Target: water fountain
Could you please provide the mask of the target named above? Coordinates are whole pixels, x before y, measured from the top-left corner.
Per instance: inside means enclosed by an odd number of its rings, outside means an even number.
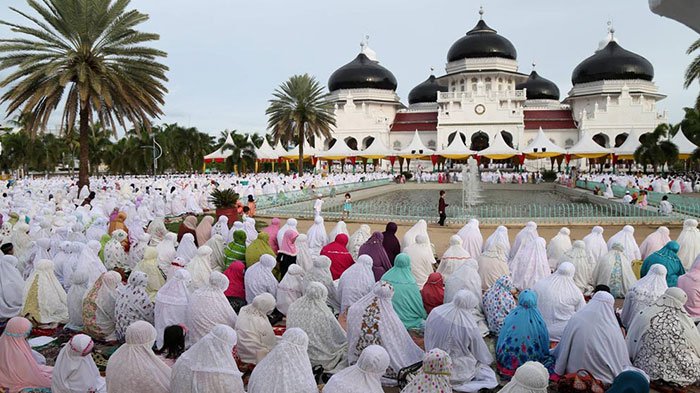
[[[466,210],[481,203],[481,187],[478,168],[478,165],[475,159],[469,158],[466,165],[462,165],[462,207]]]

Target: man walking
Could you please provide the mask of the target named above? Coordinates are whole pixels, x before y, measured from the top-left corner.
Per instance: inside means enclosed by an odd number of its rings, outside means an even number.
[[[449,206],[445,201],[444,197],[445,193],[445,191],[441,189],[440,194],[438,206],[439,217],[440,217],[439,221],[439,225],[441,226],[445,226],[446,214],[446,207]]]

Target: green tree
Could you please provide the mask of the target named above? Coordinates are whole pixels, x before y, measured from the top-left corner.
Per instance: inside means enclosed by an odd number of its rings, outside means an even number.
[[[692,61],[686,70],[685,74],[685,78],[684,87],[687,89],[696,81],[700,82],[700,53],[698,53]],[[694,52],[700,49],[700,39],[698,39],[689,47],[686,53],[690,55]],[[696,109],[700,110],[700,93],[696,99],[695,108]]]
[[[114,135],[114,131],[106,128],[104,126],[101,122],[95,122],[90,126],[89,147],[89,165],[91,174],[99,174],[99,166],[105,162],[106,156],[112,144],[110,137]]]
[[[231,134],[232,144],[227,143],[223,145],[223,150],[227,150],[231,152],[231,156],[227,158],[227,162],[233,165],[238,171],[242,170],[246,170],[247,165],[254,165],[256,156],[255,151],[255,147],[250,139],[248,134],[240,134],[233,131]]]
[[[635,161],[643,165],[646,173],[646,165],[652,165],[656,174],[658,167],[665,164],[672,165],[678,160],[678,147],[668,139],[669,132],[670,128],[669,124],[664,123],[657,126],[653,132],[644,134],[640,136],[640,145],[634,153],[634,157]]]
[[[117,123],[125,127],[125,123],[149,124],[150,120],[162,114],[161,106],[167,90],[164,85],[168,68],[158,61],[167,54],[145,44],[159,39],[159,35],[137,31],[137,26],[146,21],[148,16],[135,10],[126,10],[131,0],[27,0],[29,6],[38,16],[10,7],[12,11],[26,19],[27,26],[4,21],[0,23],[10,27],[17,36],[5,39],[0,46],[0,70],[13,70],[0,83],[0,88],[9,88],[0,100],[7,105],[8,115],[17,113],[28,118],[26,130],[32,135],[45,128],[52,112],[63,104],[62,123],[67,133],[71,133],[77,120],[80,146],[80,165],[78,186],[89,185],[88,175],[90,122],[97,120],[115,130]]]
[[[266,111],[268,117],[268,126],[276,142],[281,140],[285,145],[293,141],[299,145],[298,171],[300,175],[303,171],[303,153],[304,141],[317,137],[326,139],[331,137],[330,130],[335,124],[335,117],[333,111],[333,104],[329,101],[322,85],[312,76],[306,74],[302,75],[294,75],[273,92],[273,99],[269,100],[270,104]]]

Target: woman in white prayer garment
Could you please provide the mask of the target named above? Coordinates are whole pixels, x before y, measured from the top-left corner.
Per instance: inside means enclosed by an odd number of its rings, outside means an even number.
[[[632,262],[636,260],[641,260],[641,253],[637,243],[634,237],[634,227],[627,225],[623,227],[623,229],[611,237],[607,242],[608,250],[612,249],[613,243],[620,243],[624,247],[625,253],[628,259]]]
[[[532,287],[535,283],[551,274],[546,251],[546,242],[542,237],[536,238],[529,238],[523,241],[523,244],[509,263],[509,268],[512,274],[513,282],[517,289],[521,291]]]
[[[401,243],[403,250],[407,249],[410,245],[416,242],[417,235],[422,234],[428,237],[427,226],[427,222],[421,219],[404,233],[403,240]]]
[[[277,242],[279,245],[283,244],[283,237],[285,232],[290,229],[294,230],[298,233],[297,227],[298,221],[294,218],[290,218],[286,221],[285,225],[282,226],[277,233]]]
[[[643,311],[654,303],[668,288],[666,278],[667,268],[660,264],[653,264],[648,273],[633,285],[626,294],[620,317],[624,327],[629,328],[633,320]]]
[[[307,235],[303,234],[299,234],[294,242],[297,249],[296,264],[300,266],[305,272],[313,268],[313,257],[309,248],[308,243],[308,239]]]
[[[550,241],[547,247],[547,255],[549,263],[550,268],[553,272],[556,268],[562,255],[568,251],[572,248],[572,242],[570,236],[570,232],[569,228],[563,227],[559,231]]]
[[[345,332],[326,303],[327,289],[323,284],[316,282],[310,282],[306,287],[304,296],[295,301],[289,308],[287,316],[287,328],[300,328],[306,332],[309,337],[308,354],[312,367],[321,366],[325,373],[333,374],[346,367],[347,337]]]
[[[648,374],[651,380],[662,380],[666,382],[682,386],[688,386],[700,380],[700,332],[683,306],[687,300],[687,295],[682,289],[674,287],[669,289],[632,321],[627,338],[627,347],[634,366],[638,367]]]
[[[355,364],[333,375],[323,388],[323,393],[384,393],[381,383],[381,377],[385,373],[390,361],[389,355],[385,349],[378,345],[370,345],[363,350]]]
[[[213,251],[210,247],[203,245],[197,249],[195,256],[188,263],[185,268],[190,273],[191,279],[190,286],[190,290],[193,291],[207,285],[210,275],[212,271],[211,266],[211,255]]]
[[[33,319],[36,323],[44,325],[55,325],[64,323],[68,321],[67,295],[54,273],[54,263],[50,260],[40,260],[37,264],[35,270],[25,283],[23,299],[23,308],[20,314],[31,320]]]
[[[434,272],[434,266],[436,262],[433,253],[429,240],[426,235],[420,234],[416,236],[416,241],[412,244],[404,249],[404,253],[408,254],[410,258],[410,263],[411,271],[416,280],[417,284],[420,290],[425,284],[430,274]]]
[[[607,285],[610,289],[610,293],[616,298],[624,298],[627,292],[637,280],[632,269],[631,263],[624,254],[624,250],[622,245],[618,243],[614,243],[611,249],[598,263],[594,272],[594,280],[597,285]]]
[[[541,363],[533,361],[529,361],[517,368],[513,378],[499,391],[502,393],[547,393],[549,385],[549,372]]]
[[[171,393],[223,392],[238,393],[245,393],[242,374],[238,369],[232,354],[233,349],[237,342],[237,334],[230,326],[222,325],[216,325],[210,332],[180,356],[172,368]]]
[[[502,275],[510,275],[510,271],[508,265],[508,254],[505,244],[501,243],[495,243],[493,246],[485,250],[478,258],[478,273],[482,281],[482,290],[487,291]]]
[[[451,302],[437,307],[430,313],[425,326],[425,350],[439,348],[445,350],[450,356],[453,363],[453,369],[450,380],[453,389],[458,391],[475,392],[485,388],[490,389],[495,388],[498,384],[495,373],[490,365],[494,360],[485,343],[478,325],[470,310],[476,307],[480,300],[467,290],[460,290]]]
[[[468,222],[456,235],[462,240],[461,244],[464,249],[471,257],[476,258],[481,254],[483,246],[483,238],[479,226],[479,221],[475,219],[470,219]]]
[[[614,298],[609,292],[599,291],[591,299],[587,305],[582,308],[570,319],[565,328],[560,341],[553,353],[556,359],[555,372],[559,375],[576,372],[581,369],[587,370],[596,378],[607,384],[611,384],[616,376],[632,366],[625,340],[616,318],[614,310]]]
[[[292,328],[285,331],[280,341],[264,359],[256,366],[251,375],[247,388],[249,393],[317,393],[318,389],[307,352],[308,342],[308,336],[302,329]]]
[[[341,220],[337,222],[333,229],[329,232],[329,236],[328,237],[330,241],[334,240],[338,234],[344,234],[348,236],[348,239],[350,235],[348,231],[347,226],[345,222]]]
[[[308,248],[311,253],[312,257],[319,256],[322,248],[326,246],[329,242],[329,238],[326,231],[324,220],[322,216],[317,216],[314,218],[314,222],[307,232],[306,237],[307,235]]]
[[[453,235],[450,239],[449,247],[443,254],[440,260],[437,270],[443,277],[443,279],[446,279],[460,267],[466,263],[466,261],[472,258],[468,251],[463,248],[462,238],[457,235]]]
[[[375,285],[372,291],[352,305],[348,311],[347,324],[348,350],[348,364],[352,365],[356,363],[361,352],[371,345],[380,345],[386,349],[389,354],[390,362],[385,374],[390,377],[395,378],[400,370],[421,361],[423,357],[423,350],[416,345],[394,310],[392,302],[393,288],[391,284],[380,280]]]
[[[13,317],[18,316],[23,306],[23,295],[25,283],[22,276],[17,268],[18,259],[11,255],[5,255],[0,258],[0,322],[5,322]]]
[[[80,393],[84,392],[103,393],[107,393],[105,379],[100,374],[91,354],[94,346],[93,340],[88,336],[84,334],[79,334],[72,337],[66,345],[61,350],[56,360],[52,373],[51,382],[52,382],[51,389],[52,393]]]
[[[352,257],[355,261],[359,258],[359,250],[362,245],[370,238],[371,234],[371,230],[370,226],[366,224],[363,224],[350,236],[349,241],[347,248]]]
[[[263,293],[256,296],[251,303],[241,308],[236,323],[236,331],[238,335],[238,353],[242,362],[253,364],[257,364],[270,352],[277,342],[277,340],[269,320],[268,316],[275,308],[275,299],[270,293]]]
[[[584,237],[583,240],[586,245],[586,248],[593,258],[596,263],[602,256],[606,254],[608,250],[606,241],[603,236],[604,228],[600,226],[594,226],[589,234]]]
[[[358,300],[367,294],[370,293],[375,283],[373,269],[373,259],[368,255],[362,255],[358,257],[357,262],[348,268],[341,276],[338,283],[337,292],[337,296],[340,300],[341,305],[340,310],[341,314],[346,312],[348,308]]]
[[[146,321],[136,321],[127,328],[125,336],[125,344],[119,347],[109,359],[106,369],[106,376],[107,392],[112,393],[132,393],[136,392],[161,393],[170,393],[171,369],[153,352],[152,348],[156,338],[155,328]]]
[[[575,266],[568,262],[563,262],[553,274],[541,280],[533,286],[533,290],[537,293],[538,301],[538,307],[546,324],[549,333],[550,341],[559,342],[563,332],[568,322],[576,312],[586,305],[584,297],[580,290],[577,286],[573,279],[575,275]]]
[[[302,296],[304,291],[304,278],[305,272],[298,264],[291,264],[288,269],[287,273],[278,284],[276,296],[276,307],[282,314],[286,315],[291,304]]]
[[[175,257],[179,257],[189,263],[191,259],[195,257],[198,248],[196,247],[194,235],[190,233],[185,233],[182,238],[177,248]]]
[[[224,274],[217,272],[212,272],[209,279],[209,285],[201,288],[192,293],[189,302],[187,317],[187,326],[189,330],[187,337],[188,343],[193,344],[210,332],[212,328],[218,324],[224,324],[232,327],[236,326],[237,315],[224,294],[229,285],[229,280]]]
[[[164,331],[168,326],[177,325],[187,325],[187,319],[190,296],[190,292],[188,285],[191,278],[189,272],[185,269],[180,269],[174,273],[171,280],[167,281],[164,286],[159,289],[155,297],[154,318],[154,326],[157,332],[156,345],[157,348],[162,348],[163,342]]]
[[[649,256],[664,247],[671,240],[669,234],[670,232],[668,228],[664,226],[660,226],[657,230],[648,235],[640,245],[641,260],[645,259]]]
[[[529,221],[526,225],[516,236],[514,240],[513,245],[510,249],[510,259],[514,258],[517,253],[523,244],[533,241],[539,237],[537,230],[537,225],[534,221]]]
[[[698,228],[698,221],[694,219],[688,219],[684,221],[683,228],[677,240],[680,247],[678,255],[686,271],[690,269],[697,256],[700,255],[700,231]]]
[[[82,331],[83,325],[82,312],[83,314],[83,299],[89,287],[87,271],[81,270],[77,270],[71,276],[72,284],[67,294],[67,303],[69,319],[66,328],[75,331]]]
[[[487,238],[483,246],[482,252],[485,252],[493,248],[496,243],[502,243],[507,256],[506,260],[509,256],[511,247],[507,227],[503,226],[498,226],[494,232]]]
[[[255,263],[245,271],[244,279],[246,302],[250,304],[257,295],[264,293],[268,293],[275,297],[277,292],[278,283],[273,273],[273,269],[277,263],[274,257],[268,254],[265,254],[260,257],[260,261]]]
[[[573,247],[560,258],[560,263],[565,262],[569,262],[573,264],[575,268],[575,274],[573,279],[577,286],[584,294],[588,295],[592,293],[595,285],[594,278],[595,280],[594,273],[597,264],[586,248],[585,242],[578,240],[574,242]]]

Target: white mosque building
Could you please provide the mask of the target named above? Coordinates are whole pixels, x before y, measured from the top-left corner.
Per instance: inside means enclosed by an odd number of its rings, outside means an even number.
[[[657,102],[664,98],[653,81],[654,71],[652,64],[643,57],[625,49],[618,43],[611,28],[597,50],[579,64],[572,72],[573,87],[562,100],[558,86],[533,70],[529,75],[520,72],[516,48],[509,40],[487,25],[480,10],[481,16],[475,27],[457,40],[448,50],[444,76],[431,76],[410,90],[406,106],[396,93],[397,80],[391,72],[380,64],[375,53],[364,41],[356,58],[333,72],[328,81],[328,88],[335,107],[336,123],[332,138],[316,148],[328,149],[340,138],[352,149],[364,149],[377,137],[390,149],[399,150],[407,147],[417,131],[424,146],[436,150],[444,149],[458,133],[472,151],[487,148],[499,132],[510,147],[522,149],[534,139],[540,127],[552,142],[564,148],[572,147],[584,134],[607,148],[619,147],[632,132],[637,136],[653,130],[659,123],[668,121],[666,113],[657,111]]]

